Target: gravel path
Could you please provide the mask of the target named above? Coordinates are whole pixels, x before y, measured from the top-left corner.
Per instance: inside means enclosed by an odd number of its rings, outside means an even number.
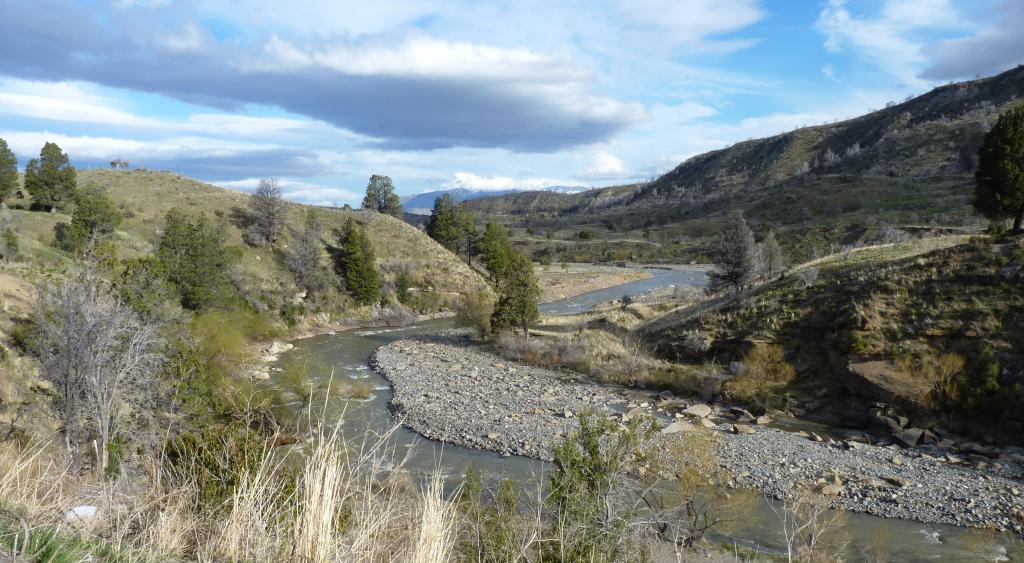
[[[1024,517],[1024,483],[1024,456],[1019,449],[1002,451],[998,457],[982,459],[928,445],[910,449],[831,440],[750,424],[745,427],[751,433],[735,433],[732,413],[717,406],[709,418],[719,439],[718,462],[733,477],[727,485],[755,488],[776,498],[797,486],[811,488],[829,497],[834,507],[888,517],[964,526],[989,526],[1020,532]],[[425,338],[399,341],[379,348],[370,362],[394,386],[393,413],[412,429],[429,438],[473,448],[550,460],[552,445],[577,427],[575,416],[587,406],[609,414],[624,407],[644,409],[664,420],[671,418],[655,411],[654,404],[627,404],[627,398],[614,388],[587,383],[558,372],[510,363],[468,343],[464,336],[437,335]],[[658,439],[669,440],[672,435],[661,433]]]

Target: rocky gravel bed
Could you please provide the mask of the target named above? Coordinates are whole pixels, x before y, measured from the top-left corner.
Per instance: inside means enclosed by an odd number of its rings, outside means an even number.
[[[719,463],[729,476],[727,486],[754,488],[778,499],[787,491],[805,488],[828,498],[833,507],[887,517],[963,526],[992,527],[1019,532],[1024,521],[1024,451],[1013,449],[999,451],[985,447],[971,453],[932,445],[909,448],[865,444],[854,440],[835,440],[802,432],[790,432],[759,425],[733,409],[695,405],[690,414],[666,415],[652,403],[634,402],[614,388],[588,383],[558,372],[510,363],[471,344],[462,336],[451,334],[395,342],[378,349],[371,361],[374,368],[394,385],[393,413],[409,427],[429,438],[472,448],[550,460],[552,446],[577,427],[576,416],[585,407],[608,413],[628,409],[628,415],[655,414],[666,425],[680,418],[659,435],[659,441],[671,439],[669,432],[685,432],[701,424],[717,434]]]

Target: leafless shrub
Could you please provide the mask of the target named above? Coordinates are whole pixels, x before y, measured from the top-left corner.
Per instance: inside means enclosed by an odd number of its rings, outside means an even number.
[[[798,490],[782,500],[781,506],[769,505],[780,521],[785,542],[788,562],[839,561],[848,541],[842,531],[846,521],[844,512],[829,509],[827,499],[810,491]]]
[[[267,243],[272,244],[276,243],[284,224],[285,205],[279,183],[276,178],[262,178],[259,183],[249,202],[253,223],[246,232],[248,242],[256,247]]]
[[[108,465],[108,448],[126,411],[142,404],[146,394],[153,393],[149,381],[157,366],[158,356],[156,352],[159,339],[154,326],[142,321],[133,310],[115,298],[113,288],[94,271],[89,262],[83,271],[62,282],[41,287],[34,315],[38,330],[37,350],[40,358],[42,375],[57,389],[56,410],[64,426],[65,442],[76,461],[80,461],[80,443],[93,436],[97,436],[97,468],[101,473]]]
[[[692,333],[684,336],[680,344],[680,348],[683,353],[692,357],[701,357],[710,350],[710,343],[707,337],[698,333]]]
[[[819,272],[817,268],[805,268],[797,274],[798,279],[803,287],[811,287],[816,283],[819,275]]]

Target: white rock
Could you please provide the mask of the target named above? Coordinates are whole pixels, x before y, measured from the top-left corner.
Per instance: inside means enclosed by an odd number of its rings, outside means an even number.
[[[65,517],[65,521],[68,522],[84,521],[95,517],[98,513],[98,509],[96,506],[88,505],[82,505],[73,508],[67,511]]]
[[[712,408],[705,404],[694,404],[683,411],[684,415],[685,414],[702,418],[709,416],[712,412]]]

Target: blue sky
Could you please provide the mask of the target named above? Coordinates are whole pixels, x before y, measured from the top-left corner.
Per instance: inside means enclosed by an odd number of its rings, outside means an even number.
[[[79,167],[101,166],[118,157],[148,168],[169,170],[228,187],[252,190],[260,176],[278,176],[289,198],[317,204],[356,203],[371,173],[389,174],[402,194],[454,187],[484,189],[535,188],[551,185],[611,185],[657,176],[691,156],[743,140],[857,115],[953,80],[993,74],[1024,62],[1024,2],[1017,0],[609,0],[492,2],[447,0],[353,2],[344,0],[218,0],[183,2],[168,0],[0,0],[0,132],[25,164],[48,139],[61,145]]]

